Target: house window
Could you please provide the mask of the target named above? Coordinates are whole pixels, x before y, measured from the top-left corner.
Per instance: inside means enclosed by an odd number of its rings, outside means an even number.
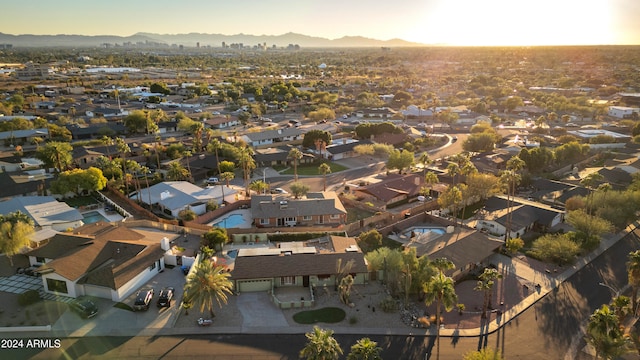
[[[303,215],[303,221],[310,221],[312,220],[312,216],[305,215],[304,217]]]
[[[288,217],[284,220],[289,223],[290,222],[295,222],[296,220],[296,218],[294,217]]]
[[[324,222],[324,216],[322,215],[321,214],[318,218],[318,224],[323,224]]]
[[[68,293],[67,287],[67,283],[65,281],[47,278],[47,287],[49,291],[61,293]]]
[[[285,277],[281,277],[281,285],[295,285],[295,277],[293,276],[283,276]]]
[[[329,280],[331,277],[331,275],[329,274],[322,274],[317,276],[319,280]]]
[[[330,218],[333,219],[339,219],[340,217],[340,215],[338,214],[334,214],[330,215]]]
[[[260,224],[263,225],[268,225],[269,223],[269,219],[260,219]]]

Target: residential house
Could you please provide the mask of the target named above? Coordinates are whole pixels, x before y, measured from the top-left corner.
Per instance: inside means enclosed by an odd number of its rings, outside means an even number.
[[[514,238],[520,237],[530,230],[545,232],[563,222],[565,212],[550,206],[518,198],[512,201],[510,206],[506,196],[493,196],[485,202],[484,211],[486,215],[477,221],[476,229],[488,232],[497,236],[504,236],[507,232],[507,227],[511,228],[509,237]]]
[[[204,121],[205,126],[209,128],[216,129],[224,129],[239,125],[241,124],[238,117],[234,116],[229,117],[223,116],[215,116],[211,119],[208,119]]]
[[[372,108],[360,110],[355,113],[358,118],[366,118],[368,122],[386,121],[390,121],[397,112],[387,107],[383,107],[381,108]],[[403,119],[399,119],[400,123]]]
[[[47,227],[57,231],[64,231],[70,228],[76,228],[84,225],[81,213],[76,209],[63,202],[57,201],[53,196],[18,196],[5,201],[0,201],[0,214],[6,215],[15,211],[19,211],[33,219],[35,226],[44,228]]]
[[[390,174],[387,178],[380,182],[371,184],[353,189],[356,196],[364,201],[369,201],[382,203],[385,207],[403,201],[407,201],[418,196],[423,183],[421,174],[410,174],[406,175]]]
[[[402,114],[407,118],[432,118],[433,116],[433,111],[430,109],[422,109],[415,105],[410,105],[404,110],[402,110]]]
[[[34,138],[48,138],[49,134],[48,128],[41,128],[37,129],[17,130],[10,131],[0,132],[0,141],[4,142],[5,146],[12,145],[20,145],[31,144]]]
[[[106,134],[117,134],[119,135],[127,133],[126,127],[122,123],[116,122],[107,122],[109,123],[95,124],[84,125],[74,124],[69,124],[65,127],[71,132],[72,138],[76,140],[81,139],[87,139],[98,138]]]
[[[293,127],[291,128],[287,128],[270,130],[266,130],[261,132],[249,133],[240,136],[240,139],[250,146],[255,147],[280,143],[302,140],[303,136],[302,131],[297,128]],[[233,137],[231,137],[226,140],[233,143]]]
[[[353,149],[358,145],[368,144],[372,143],[368,140],[362,140],[362,141],[353,139],[343,138],[341,139],[335,139],[331,145],[326,146],[323,156],[331,160],[339,160],[352,157],[359,156]]]
[[[251,199],[251,213],[256,227],[312,226],[322,225],[333,226],[338,226],[346,223],[347,216],[347,212],[335,192],[330,191],[315,193],[308,193],[306,198],[298,199],[293,199],[280,196],[268,195],[253,195]]]
[[[234,202],[237,190],[223,185],[219,185],[203,188],[186,181],[167,181],[152,186],[148,188],[143,189],[137,194],[131,196],[132,199],[136,199],[148,205],[158,208],[166,214],[175,218],[179,218],[179,212],[186,209],[194,211],[198,215],[203,215],[206,211],[206,206],[209,201],[213,201],[220,205],[223,203],[223,191],[224,193],[224,201],[228,203]],[[221,187],[224,186],[224,191]]]
[[[291,287],[318,288],[325,286],[335,287],[336,282],[338,262],[344,266],[348,263],[353,262],[349,272],[353,276],[355,284],[366,284],[368,280],[368,270],[364,255],[357,245],[355,239],[338,236],[327,236],[319,239],[315,239],[304,242],[280,243],[272,248],[256,248],[240,249],[235,261],[234,268],[230,275],[236,291],[241,292],[273,291],[277,293],[277,288]]]
[[[47,244],[27,253],[31,265],[40,266],[38,270],[42,277],[45,292],[74,298],[85,295],[109,299],[113,301],[121,301],[164,269],[164,257],[166,250],[161,247],[161,240],[147,237],[154,235],[150,232],[146,235],[123,226],[117,226],[101,222],[78,227],[73,233],[57,234],[49,240]]]
[[[78,167],[83,169],[87,169],[95,164],[97,158],[104,156],[101,152],[94,151],[83,146],[74,147],[72,153],[73,163]]]
[[[295,147],[288,145],[283,146],[258,149],[255,150],[254,159],[259,167],[278,166],[276,165],[285,166],[293,166],[293,159],[289,157],[289,152]],[[298,165],[312,163],[315,159],[315,155],[301,151],[303,156],[301,159],[298,159]]]
[[[4,172],[0,172],[0,199],[5,199],[20,196],[24,196],[45,194],[50,185],[51,181],[53,181],[53,175],[45,173],[43,169],[42,171],[16,172],[12,173]]]
[[[635,112],[637,116],[637,114],[640,113],[640,108],[629,107],[619,106],[610,106],[608,109],[608,115],[619,119],[631,118]]]

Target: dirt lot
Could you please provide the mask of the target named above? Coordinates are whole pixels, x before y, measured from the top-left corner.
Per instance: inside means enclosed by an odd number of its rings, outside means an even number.
[[[0,303],[2,306],[0,309],[0,326],[4,327],[21,326],[36,326],[53,325],[58,319],[68,308],[66,304],[59,302],[43,300],[31,305],[25,307],[18,305],[18,295],[5,292],[0,292]]]

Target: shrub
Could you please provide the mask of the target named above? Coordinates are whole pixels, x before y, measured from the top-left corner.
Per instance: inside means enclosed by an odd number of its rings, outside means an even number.
[[[40,297],[38,291],[34,290],[28,290],[18,296],[18,304],[22,306],[24,306],[32,304],[37,302],[40,301]]]
[[[387,313],[394,312],[398,310],[398,305],[396,301],[391,297],[388,297],[381,301],[379,305],[382,310]]]

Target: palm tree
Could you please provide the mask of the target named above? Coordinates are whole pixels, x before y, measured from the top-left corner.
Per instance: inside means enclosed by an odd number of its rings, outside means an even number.
[[[630,343],[628,338],[624,334],[617,317],[610,309],[608,305],[604,304],[590,316],[586,331],[586,341],[596,349],[596,359],[600,356],[606,359],[614,359],[628,352]]]
[[[110,148],[114,143],[114,142],[113,138],[110,137],[105,135],[100,139],[103,144],[105,145],[105,150],[106,148],[108,158],[111,159]]]
[[[255,169],[256,165],[255,161],[253,158],[254,152],[252,148],[246,146],[240,149],[240,154],[239,158],[243,172],[243,176],[245,187],[245,193],[248,198],[250,196],[249,189],[249,181],[252,170]]]
[[[170,162],[167,172],[167,178],[171,180],[176,181],[185,180],[189,175],[188,170],[183,167],[179,162],[175,161],[171,163]]]
[[[187,166],[188,176],[189,181],[193,182],[192,171],[191,173],[190,164],[190,159],[193,154],[192,153],[190,150],[187,150],[183,152],[183,156],[185,157]]]
[[[596,172],[592,172],[583,178],[579,183],[584,186],[589,190],[589,194],[588,198],[589,200],[587,205],[588,209],[587,214],[591,215],[593,211],[593,199],[594,191],[597,185],[603,181],[604,177],[600,173]]]
[[[142,171],[144,175],[144,178],[146,183],[146,187],[148,192],[149,200],[149,207],[151,208],[152,201],[151,198],[151,192],[149,189],[150,187],[148,179],[148,174],[150,171],[150,169],[149,168],[145,166],[141,166],[140,171]]]
[[[632,289],[632,299],[631,304],[633,313],[633,317],[637,315],[637,293],[640,286],[640,250],[638,250],[628,254],[627,269],[628,281]]]
[[[193,139],[193,143],[195,152],[198,153],[202,150],[202,137],[204,129],[204,124],[200,122],[194,122],[191,126],[190,130],[194,136]]]
[[[433,185],[438,183],[439,181],[438,177],[436,173],[432,171],[430,171],[425,174],[424,178],[424,182],[427,188],[428,192],[429,193],[422,194],[425,195],[430,196]]]
[[[221,181],[226,181],[226,186],[229,187],[229,183],[234,177],[235,179],[235,174],[232,172],[225,172],[219,175]],[[224,186],[221,186],[222,194],[222,203],[224,206]]]
[[[131,150],[129,146],[125,141],[125,140],[119,137],[115,139],[115,144],[118,151],[121,154],[123,171],[123,176],[126,192],[127,197],[129,192],[128,186],[128,182],[126,178],[127,171],[126,166],[126,154],[131,152]]]
[[[452,186],[455,186],[456,182],[455,180],[457,175],[460,173],[460,168],[458,164],[456,163],[449,163],[446,169],[447,171],[447,175],[451,177],[452,182]]]
[[[324,163],[322,163],[318,168],[319,173],[323,175],[323,191],[326,191],[326,177],[327,173],[331,173],[331,168],[328,164]]]
[[[436,344],[437,349],[436,352],[437,356],[436,359],[439,359],[440,342],[439,332],[440,328],[441,306],[444,306],[445,311],[451,311],[456,303],[458,298],[455,292],[454,282],[452,278],[444,275],[443,272],[439,272],[430,278],[423,286],[423,290],[425,294],[425,302],[427,306],[431,305],[435,300],[436,304]]]
[[[483,273],[479,277],[477,284],[474,290],[483,292],[483,304],[482,317],[484,320],[487,316],[487,310],[491,305],[492,290],[496,280],[503,277],[496,269],[492,268],[485,268]]]
[[[263,181],[261,180],[257,180],[250,183],[249,189],[254,191],[258,194],[264,194],[269,187],[269,185]]]
[[[466,183],[468,177],[473,174],[477,173],[477,169],[473,163],[466,157],[466,161],[460,168],[460,173],[464,178]],[[463,202],[462,206],[461,225],[464,220],[465,216],[466,208],[468,201],[469,195],[469,191],[463,191]],[[465,190],[468,190],[468,187],[465,187]]]
[[[218,174],[220,174],[220,173],[219,150],[221,149],[222,145],[218,139],[214,137],[208,144],[208,150],[215,153],[216,162],[217,166]]]
[[[347,356],[347,360],[382,360],[380,353],[382,350],[382,348],[378,347],[376,342],[366,337],[357,341],[356,344],[352,345],[350,353]]]
[[[293,160],[294,170],[294,181],[298,181],[297,167],[298,163],[299,160],[302,159],[303,155],[301,151],[300,150],[296,148],[292,148],[288,154],[287,158],[288,158]]]
[[[220,307],[227,302],[229,294],[232,294],[233,284],[229,279],[231,274],[224,270],[223,266],[215,266],[209,259],[205,259],[200,262],[189,276],[184,289],[184,295],[185,301],[199,307],[200,313],[204,312],[205,308],[209,311],[212,317],[215,317],[214,308],[214,299]]]
[[[309,360],[337,360],[344,353],[338,342],[333,337],[333,330],[324,330],[314,325],[313,332],[307,333],[305,335],[308,340],[307,344],[300,352],[300,357]]]
[[[423,165],[423,177],[425,177],[426,176],[427,166],[432,163],[432,160],[429,159],[429,156],[427,152],[423,152],[420,156],[418,160],[419,163]]]

